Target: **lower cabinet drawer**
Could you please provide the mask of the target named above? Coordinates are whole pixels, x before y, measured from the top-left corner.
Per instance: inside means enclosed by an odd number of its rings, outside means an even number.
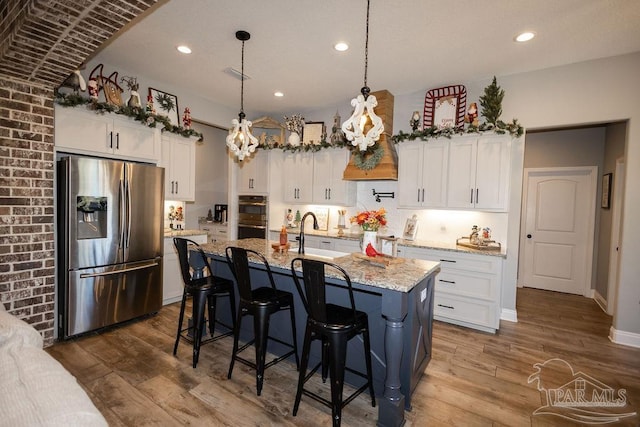
[[[487,328],[496,329],[499,327],[499,318],[497,314],[497,307],[495,303],[485,303],[475,300],[436,292],[434,302],[434,316],[440,320],[446,321],[449,319],[463,322],[465,326],[474,327],[474,325],[483,326]]]
[[[436,290],[438,291],[450,293],[493,301],[497,300],[499,287],[497,275],[471,272],[448,269],[443,266],[441,271],[436,277]]]

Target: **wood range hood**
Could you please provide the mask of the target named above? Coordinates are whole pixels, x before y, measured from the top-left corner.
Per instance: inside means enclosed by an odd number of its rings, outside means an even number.
[[[343,179],[353,181],[380,180],[398,180],[398,161],[396,149],[391,139],[393,132],[393,123],[394,97],[387,89],[370,93],[376,97],[378,104],[374,112],[382,119],[384,126],[384,131],[377,143],[384,149],[384,153],[380,162],[373,168],[369,170],[360,169],[354,163],[354,155],[352,154],[349,162],[343,174]]]

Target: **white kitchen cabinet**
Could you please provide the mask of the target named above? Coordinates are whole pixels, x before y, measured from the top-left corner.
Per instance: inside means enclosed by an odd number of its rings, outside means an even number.
[[[163,271],[163,305],[170,304],[181,300],[183,292],[184,284],[181,273],[180,265],[177,252],[173,243],[173,238],[169,237],[165,237],[164,242]],[[184,237],[201,244],[207,243],[207,234],[186,236]]]
[[[313,190],[312,202],[316,204],[326,204],[354,206],[356,198],[356,182],[343,180],[343,173],[350,159],[350,151],[343,148],[330,148],[318,151],[313,154],[313,182],[312,186]]]
[[[259,150],[250,157],[246,157],[242,162],[237,161],[238,170],[237,183],[238,194],[258,194],[263,195],[269,193],[269,153],[263,150]]]
[[[499,328],[502,261],[502,257],[487,255],[463,253],[419,248],[405,247],[402,252],[404,257],[440,262],[441,270],[436,279],[434,310],[434,318],[443,321],[494,333]]]
[[[447,183],[446,178],[448,173],[449,141],[415,142],[402,143],[397,146],[398,154],[398,207],[413,208],[443,208],[447,206]]]
[[[450,140],[447,193],[447,207],[496,211],[508,211],[508,203],[510,167],[510,154],[511,140],[510,136],[491,135],[489,136],[474,137],[465,136]]]
[[[178,135],[162,134],[162,162],[159,164],[165,168],[165,200],[184,201],[195,201],[195,171],[196,149],[195,142],[196,138],[186,138]]]
[[[55,106],[55,146],[57,150],[74,153],[157,163],[161,157],[160,129],[150,128],[142,123],[126,117],[108,113],[100,114],[81,108]]]
[[[284,191],[283,197],[285,202],[297,204],[307,204],[312,203],[313,173],[313,153],[301,153],[285,152],[283,160],[283,169],[282,167]]]
[[[207,243],[225,242],[229,240],[228,231],[228,224],[210,223],[199,223],[199,229],[207,233]]]

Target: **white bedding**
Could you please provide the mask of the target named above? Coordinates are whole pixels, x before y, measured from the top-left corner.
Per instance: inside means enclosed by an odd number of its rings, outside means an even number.
[[[71,374],[59,363],[42,349],[43,341],[41,336],[34,328],[5,311],[2,302],[0,304],[0,426],[108,426],[106,421]]]

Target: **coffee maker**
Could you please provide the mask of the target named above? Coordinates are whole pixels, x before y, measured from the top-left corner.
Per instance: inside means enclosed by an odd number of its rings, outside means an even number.
[[[215,204],[214,207],[214,220],[215,222],[226,223],[227,221],[227,208],[228,210],[227,204]]]

